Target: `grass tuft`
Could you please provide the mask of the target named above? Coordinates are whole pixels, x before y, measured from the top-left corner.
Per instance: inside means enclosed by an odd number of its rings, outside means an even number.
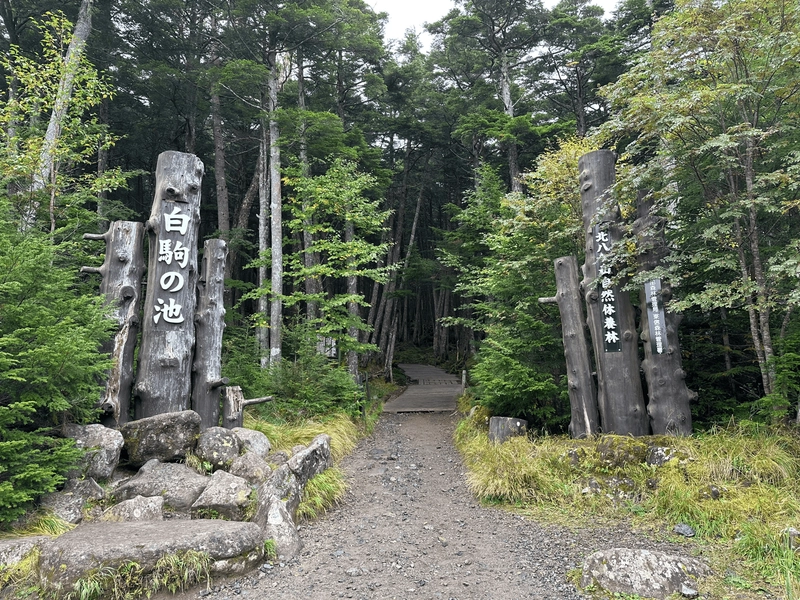
[[[323,420],[306,420],[295,424],[285,423],[273,423],[248,413],[245,418],[244,427],[260,431],[268,437],[273,449],[277,451],[282,450],[291,454],[291,449],[297,445],[308,445],[317,435],[325,433],[331,436],[331,451],[333,458],[336,463],[352,451],[363,434],[358,426],[347,415],[339,413]]]
[[[0,531],[0,539],[9,539],[32,536],[45,536],[56,537],[75,528],[75,524],[71,524],[49,511],[41,510],[30,515],[23,523],[16,527],[7,531]]]
[[[297,511],[298,520],[307,521],[315,519],[338,503],[344,495],[347,489],[347,485],[343,471],[338,467],[332,467],[309,480],[304,488],[303,497]]]

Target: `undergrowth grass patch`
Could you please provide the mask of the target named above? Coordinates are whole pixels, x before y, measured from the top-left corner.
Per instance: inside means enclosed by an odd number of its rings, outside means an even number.
[[[786,530],[800,525],[800,437],[796,430],[770,427],[747,422],[735,423],[687,438],[656,436],[640,438],[605,435],[586,440],[574,440],[564,436],[516,437],[497,445],[488,440],[488,414],[478,408],[456,428],[455,441],[468,469],[468,486],[479,499],[563,524],[624,519],[668,537],[676,523],[686,523],[697,531],[697,543],[704,545],[724,574],[734,565],[751,580],[753,589],[766,585],[783,591],[797,589],[800,578],[800,554],[789,546]],[[658,467],[652,457],[658,449],[670,459]]]

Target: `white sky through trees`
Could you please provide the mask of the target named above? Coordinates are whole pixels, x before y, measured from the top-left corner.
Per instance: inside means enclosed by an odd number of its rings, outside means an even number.
[[[453,0],[366,0],[376,12],[386,12],[389,16],[385,29],[385,37],[387,41],[393,39],[398,40],[403,38],[407,29],[414,28],[421,37],[422,46],[427,49],[430,44],[430,38],[424,30],[424,23],[437,21],[456,5]],[[606,18],[610,17],[617,4],[616,0],[596,0],[592,3],[599,5],[604,8]],[[558,0],[544,0],[545,6],[549,8],[556,4]]]

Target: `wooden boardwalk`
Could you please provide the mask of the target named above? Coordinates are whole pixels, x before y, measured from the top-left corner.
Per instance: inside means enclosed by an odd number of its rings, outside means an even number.
[[[439,368],[427,365],[411,364],[398,364],[409,379],[409,384],[406,390],[401,395],[385,404],[383,411],[389,413],[418,412],[453,412],[456,408],[456,401],[461,392],[461,382],[458,376],[449,374]]]

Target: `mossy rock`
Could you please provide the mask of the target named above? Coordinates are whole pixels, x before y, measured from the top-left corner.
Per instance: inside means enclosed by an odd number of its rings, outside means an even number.
[[[644,439],[615,435],[603,435],[596,447],[599,460],[603,466],[614,469],[623,468],[627,466],[645,463],[649,449],[648,443]]]

